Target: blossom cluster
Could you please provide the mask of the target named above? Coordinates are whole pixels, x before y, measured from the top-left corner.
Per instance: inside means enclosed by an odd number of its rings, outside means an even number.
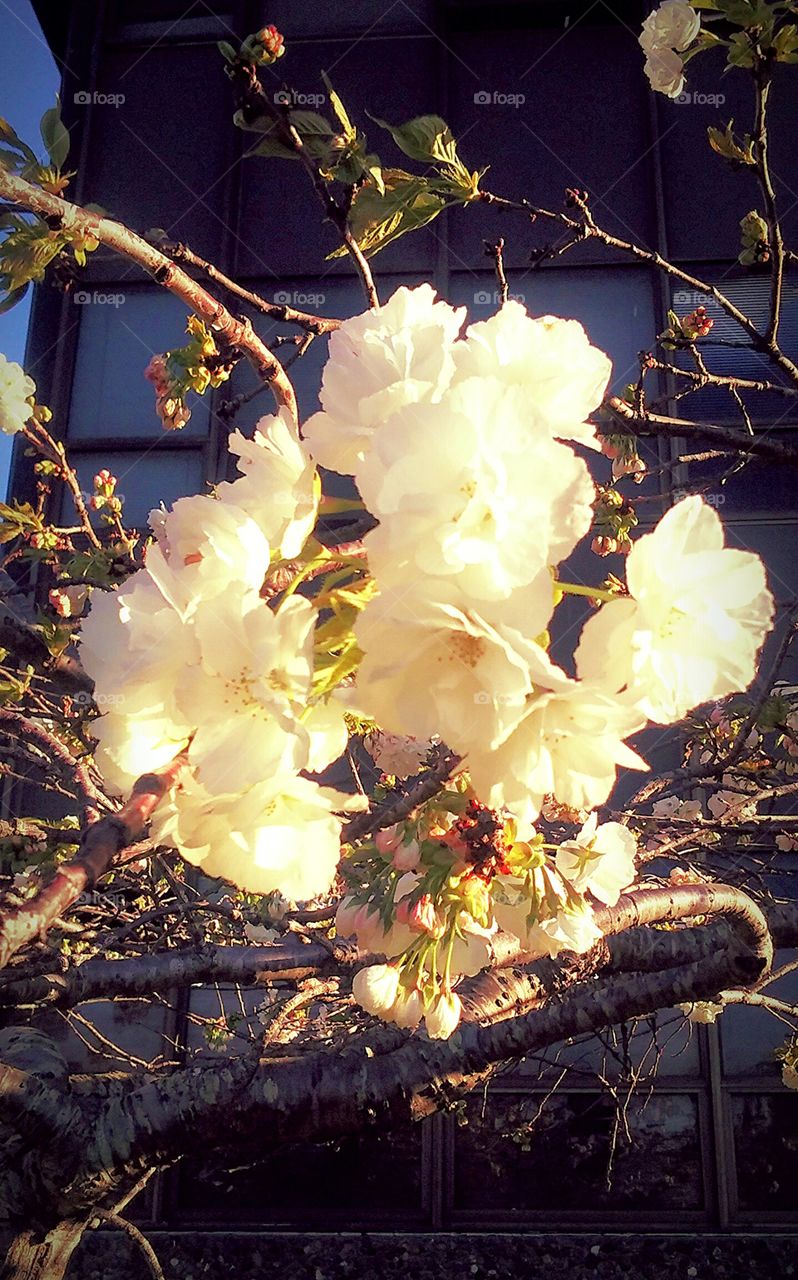
[[[17,363],[8,360],[6,356],[0,353],[0,431],[10,436],[22,430],[32,413],[31,397],[35,395],[35,385],[33,381]]]
[[[701,29],[700,16],[686,0],[666,0],[646,18],[638,41],[646,55],[645,72],[653,89],[671,98],[678,98],[684,87],[684,59],[680,56],[693,44]]]
[[[331,336],[319,411],[306,422],[304,444],[283,415],[262,420],[253,440],[231,436],[242,476],[150,516],[154,537],[143,569],[114,594],[97,599],[83,629],[83,656],[107,713],[97,724],[100,766],[119,788],[184,751],[189,764],[182,782],[156,819],[155,836],[176,846],[188,860],[255,893],[276,889],[301,900],[329,889],[340,859],[341,812],[353,801],[312,778],[343,753],[347,741],[345,710],[372,728],[366,742],[384,772],[408,777],[440,741],[462,760],[453,788],[340,863],[349,885],[338,927],[387,963],[362,969],[354,990],[363,1007],[409,1027],[423,1019],[430,1036],[451,1035],[462,1012],[455,982],[489,964],[496,931],[513,932],[532,952],[586,951],[600,936],[597,905],[611,906],[634,878],[635,839],[625,826],[597,821],[620,767],[647,768],[628,740],[648,722],[671,725],[698,704],[747,687],[773,612],[760,558],[726,546],[718,513],[698,497],[687,497],[628,547],[626,581],[595,590],[564,578],[564,563],[594,524],[600,501],[584,456],[606,447],[589,418],[604,396],[612,368],[577,321],[529,315],[516,301],[463,331],[464,315],[425,286],[399,289],[383,307],[345,321]],[[351,476],[377,525],[363,538],[369,576],[334,593],[341,562],[310,598],[297,592],[296,556],[311,568],[319,489],[315,463]],[[556,608],[573,594],[604,602],[581,626],[569,671],[551,657],[549,634]],[[550,815],[581,827],[572,838],[539,830]],[[277,568],[289,577],[277,593],[261,587]]]
[[[224,876],[246,890],[265,894],[276,889],[303,900],[330,889],[340,853],[340,814],[353,799],[319,784],[306,773],[321,771],[344,751],[347,735],[343,710],[313,697],[315,607],[308,599],[291,594],[272,610],[258,594],[271,565],[300,551],[316,520],[319,479],[286,416],[263,418],[251,440],[235,431],[229,442],[243,475],[218,486],[216,494],[178,499],[171,511],[156,510],[149,516],[154,535],[144,566],[116,592],[96,595],[82,629],[81,655],[94,680],[98,704],[108,710],[94,725],[98,762],[108,782],[124,792],[144,769],[158,769],[186,750],[188,765],[180,785],[156,815],[153,833],[211,876]]]
[[[387,963],[369,964],[357,973],[352,993],[365,1010],[404,1027],[416,1027],[423,1017],[428,1036],[448,1039],[460,1021],[461,1001],[454,987],[463,976],[473,976],[490,963],[497,931],[515,935],[529,954],[554,956],[565,949],[580,953],[589,950],[602,935],[589,899],[612,906],[635,876],[636,837],[616,821],[599,825],[593,813],[573,838],[553,845],[541,831],[525,842],[514,840],[514,826],[468,795],[468,784],[461,776],[458,788],[434,799],[406,821],[379,832],[370,846],[361,848],[353,865],[342,864],[350,887],[337,912],[336,927],[342,936],[355,936],[361,951],[386,957]]]
[[[460,334],[464,316],[423,287],[398,290],[382,309],[345,322],[332,337],[321,393],[322,410],[305,423],[306,439],[318,463],[353,476],[367,508],[380,522],[363,540],[379,593],[361,612],[354,629],[362,654],[353,697],[358,711],[388,731],[427,739],[437,734],[465,759],[477,797],[495,810],[511,810],[523,835],[533,824],[547,795],[575,809],[592,810],[608,798],[618,767],[647,768],[626,740],[646,723],[673,724],[700,702],[746,687],[754,675],[756,654],[772,618],[772,603],[759,557],[726,547],[717,513],[699,497],[688,497],[669,511],[652,532],[638,538],[628,555],[625,594],[609,600],[584,624],[575,653],[576,679],[551,659],[546,635],[558,600],[575,586],[557,577],[557,568],[590,530],[596,493],[587,465],[574,447],[601,448],[589,416],[602,400],[611,366],[576,321],[530,317],[516,301]]]

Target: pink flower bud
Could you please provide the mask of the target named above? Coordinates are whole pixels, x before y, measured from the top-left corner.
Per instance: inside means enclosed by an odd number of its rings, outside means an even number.
[[[350,897],[346,897],[341,900],[335,915],[335,926],[337,934],[342,937],[351,937],[356,933],[355,923],[359,910],[358,904]]]
[[[402,840],[403,832],[403,828],[398,824],[381,830],[376,834],[375,843],[378,852],[387,857],[393,854],[399,846]]]
[[[417,840],[411,839],[410,841],[399,844],[393,855],[392,864],[395,869],[405,872],[415,871],[419,864],[420,847]]]

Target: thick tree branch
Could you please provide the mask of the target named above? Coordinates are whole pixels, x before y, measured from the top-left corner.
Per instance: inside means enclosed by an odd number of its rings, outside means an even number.
[[[701,440],[732,449],[740,454],[759,457],[766,460],[798,468],[798,450],[779,442],[768,435],[752,436],[747,433],[733,428],[705,423],[698,423],[683,419],[647,412],[639,415],[629,404],[617,397],[608,397],[601,407],[620,423],[625,431],[637,436],[683,437],[689,440]]]
[[[48,219],[55,219],[67,231],[72,230],[94,238],[107,247],[134,262],[153,277],[158,284],[169,290],[205,321],[230,347],[237,348],[246,354],[260,379],[271,387],[277,403],[288,410],[295,425],[298,420],[294,389],[282,366],[248,322],[234,318],[225,307],[165,254],[119,223],[87,211],[12,174],[0,165],[0,195],[15,204]]]
[[[174,783],[185,762],[184,756],[178,756],[166,770],[141,777],[134,786],[130,797],[117,813],[105,817],[86,828],[81,837],[80,854],[73,861],[58,868],[53,880],[34,897],[19,907],[0,911],[0,968],[4,967],[15,953],[35,937],[44,934],[49,926],[72,905],[84,890],[91,887],[109,870],[118,854],[141,835],[154,810]]]

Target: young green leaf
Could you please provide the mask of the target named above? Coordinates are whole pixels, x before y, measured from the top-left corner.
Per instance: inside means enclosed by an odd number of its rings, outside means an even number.
[[[45,112],[40,121],[40,130],[43,142],[52,164],[59,169],[63,168],[69,151],[70,141],[69,133],[62,121],[60,111],[60,99],[56,94],[56,105]]]

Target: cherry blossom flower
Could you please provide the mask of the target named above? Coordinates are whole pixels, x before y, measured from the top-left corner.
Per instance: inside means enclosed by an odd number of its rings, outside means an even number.
[[[448,385],[454,366],[450,348],[462,325],[466,309],[455,309],[437,299],[433,289],[425,284],[413,289],[401,286],[383,306],[347,320],[330,336],[328,361],[324,370],[320,400],[323,409],[305,423],[304,435],[315,461],[336,472],[357,475],[377,430],[400,406],[436,399]]]
[[[360,969],[355,976],[352,986],[352,993],[356,1001],[366,1012],[383,1017],[387,1016],[396,1002],[399,988],[399,972],[395,967],[384,964],[377,964]]]
[[[722,524],[715,510],[696,495],[683,499],[662,518],[654,530],[637,541],[626,562],[629,597],[608,602],[584,626],[576,653],[577,672],[616,694],[625,689],[629,701],[635,701],[648,718],[659,724],[674,723],[697,705],[746,688],[754,677],[758,652],[773,619],[773,602],[760,558],[749,552],[724,547]]]
[[[378,433],[356,479],[366,505],[382,522],[366,539],[370,567],[380,585],[393,585],[399,565],[404,574],[456,579],[459,588],[473,600],[499,600],[536,579],[542,570],[566,557],[590,528],[595,491],[586,465],[570,448],[553,440],[521,387],[505,386],[497,377],[467,378],[436,403],[399,409],[392,417],[390,428]]]
[[[456,993],[449,991],[444,991],[433,1006],[426,1011],[424,1019],[427,1033],[432,1039],[449,1039],[456,1029],[460,1021],[462,1010],[460,998]]]
[[[517,301],[509,301],[487,320],[470,325],[463,340],[456,343],[453,352],[457,370],[454,381],[475,376],[482,378],[498,376],[504,384],[522,388],[530,414],[553,436],[597,448],[594,425],[586,420],[602,401],[610,377],[611,363],[606,355],[591,344],[583,327],[578,321],[548,316],[532,318]]]
[[[34,381],[27,375],[19,364],[9,360],[0,352],[0,431],[10,436],[22,430],[31,415],[32,410],[28,399],[34,396],[36,389]]]
[[[294,428],[287,410],[283,409],[276,414],[260,419],[251,438],[236,430],[231,435],[227,446],[238,459],[238,468],[244,474],[235,480],[221,483],[215,491],[221,500],[243,510],[255,521],[270,544],[282,558],[289,559],[298,555],[315,525],[320,491],[318,473]]]
[[[579,891],[589,890],[598,900],[610,906],[615,905],[622,891],[631,884],[635,876],[635,855],[637,847],[635,837],[625,825],[615,822],[598,825],[597,814],[593,813],[574,840],[566,842],[560,846],[556,856],[556,869]]]

